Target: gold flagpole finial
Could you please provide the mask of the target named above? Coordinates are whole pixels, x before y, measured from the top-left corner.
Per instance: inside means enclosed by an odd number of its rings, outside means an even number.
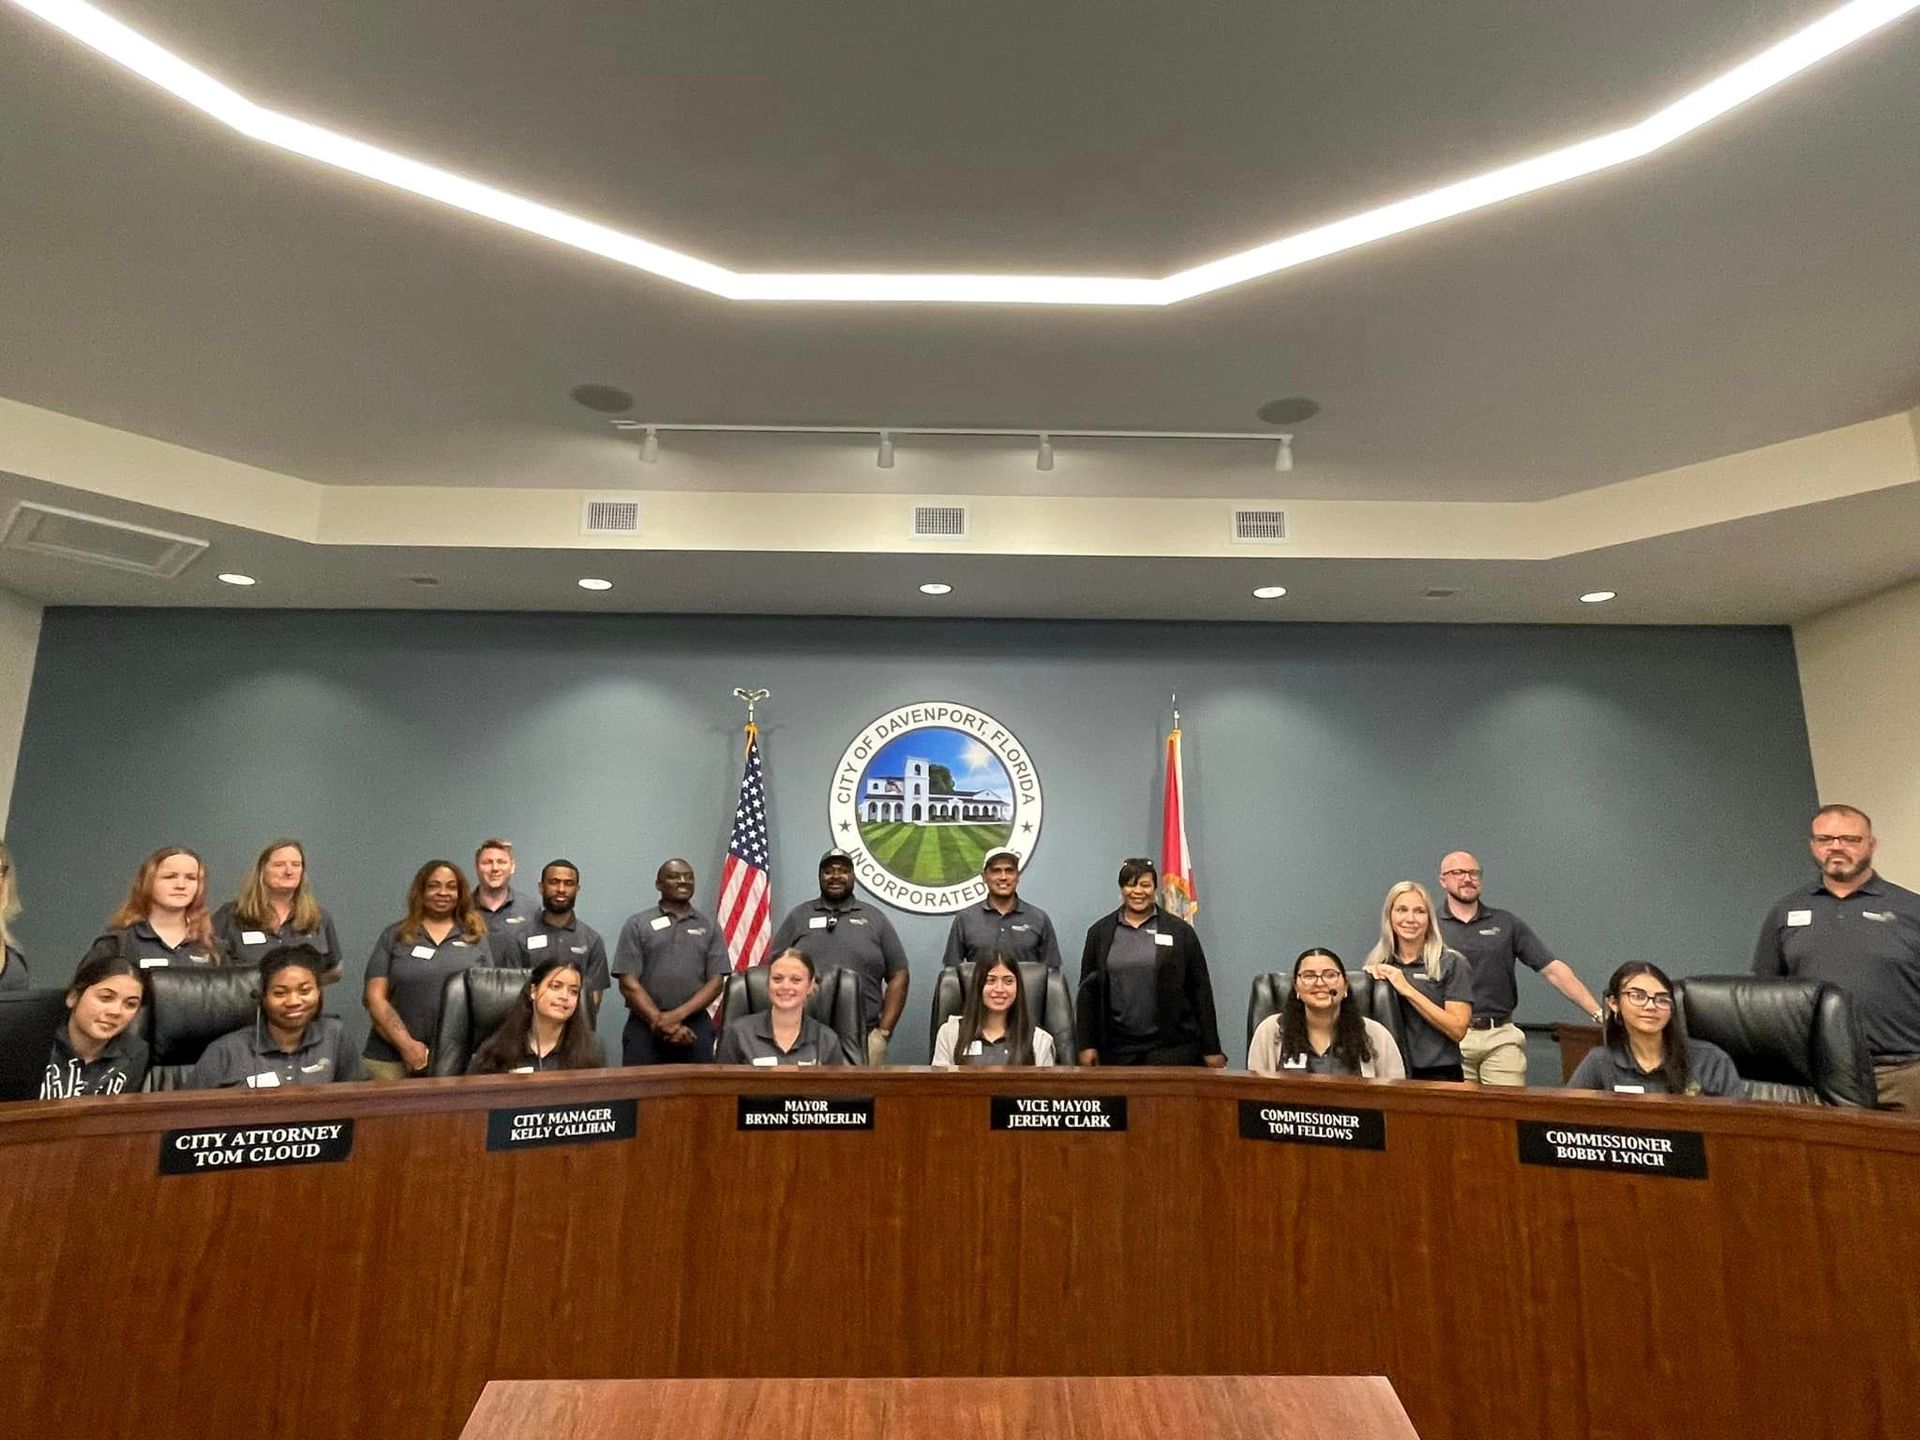
[[[770,691],[764,688],[755,688],[735,687],[732,693],[734,697],[745,702],[747,706],[747,724],[750,729],[756,725],[756,705],[770,697]]]

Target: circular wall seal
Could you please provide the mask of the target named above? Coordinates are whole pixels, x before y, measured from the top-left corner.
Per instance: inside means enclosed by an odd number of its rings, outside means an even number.
[[[952,913],[985,898],[980,862],[991,849],[1013,849],[1024,868],[1038,841],[1042,815],[1042,791],[1037,769],[1025,745],[993,716],[961,703],[928,701],[900,706],[865,726],[846,748],[831,781],[829,803],[831,844],[852,854],[859,883],[877,898],[899,909],[926,914]]]

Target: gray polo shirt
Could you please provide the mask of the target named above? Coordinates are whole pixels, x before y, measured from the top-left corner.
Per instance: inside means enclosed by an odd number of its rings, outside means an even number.
[[[1460,1064],[1462,1059],[1459,1045],[1429,1023],[1408,1001],[1396,994],[1395,1002],[1400,1008],[1403,1031],[1407,1041],[1406,1063],[1410,1070]],[[1453,949],[1444,949],[1441,961],[1441,975],[1438,981],[1427,978],[1424,961],[1402,964],[1396,960],[1415,990],[1435,1005],[1458,1001],[1473,1001],[1472,968],[1463,955]]]
[[[323,914],[320,928],[311,932],[299,932],[290,923],[277,929],[250,929],[237,919],[235,902],[228,901],[213,916],[213,928],[226,952],[228,963],[256,967],[270,950],[299,943],[310,946],[324,957],[327,969],[342,965],[342,956],[332,917]]]
[[[23,990],[29,988],[30,981],[27,964],[21,950],[8,943],[4,948],[4,966],[0,968],[0,992]]]
[[[561,959],[579,966],[583,973],[583,988],[594,993],[606,990],[610,983],[608,956],[601,935],[573,915],[565,925],[554,925],[542,909],[526,925],[492,935],[492,946],[498,963],[503,966],[519,966],[530,970],[550,959]]]
[[[612,968],[615,975],[635,975],[657,1007],[667,1011],[684,1005],[709,980],[725,977],[732,968],[725,938],[715,920],[696,909],[678,918],[657,906],[630,917],[623,925],[616,944]]]
[[[185,1078],[186,1089],[233,1087],[266,1088],[313,1085],[366,1079],[361,1059],[347,1043],[343,1022],[335,1016],[321,1015],[309,1024],[299,1047],[291,1053],[278,1048],[260,1017],[250,1026],[218,1038],[209,1045]]]
[[[487,966],[494,957],[487,939],[469,944],[457,928],[438,946],[423,932],[416,941],[401,940],[397,923],[384,929],[372,952],[365,973],[367,979],[384,978],[389,981],[389,1001],[414,1040],[431,1047],[439,1019],[445,983],[449,977],[476,966]],[[371,1028],[364,1052],[366,1059],[398,1063],[400,1055],[377,1028]]]
[[[1004,916],[986,900],[960,911],[953,917],[942,962],[947,967],[966,961],[980,961],[997,951],[1013,960],[1043,963],[1055,972],[1062,969],[1062,955],[1050,917],[1038,907],[1026,903],[1016,894],[1014,907]]]
[[[1629,1052],[1602,1045],[1589,1050],[1566,1083],[1566,1088],[1637,1093],[1668,1093],[1669,1088],[1662,1072],[1642,1072]],[[1746,1089],[1728,1054],[1710,1043],[1691,1039],[1687,1040],[1687,1056],[1690,1074],[1686,1094],[1742,1098]]]
[[[167,945],[147,920],[142,919],[127,927],[107,932],[96,939],[82,958],[81,964],[111,956],[124,956],[143,969],[177,966],[209,966],[225,963],[217,943],[212,947],[187,937],[179,946]]]
[[[528,926],[541,910],[538,903],[524,899],[509,888],[507,900],[498,908],[490,910],[476,898],[475,905],[484,919],[491,935],[516,934]]]
[[[1819,880],[1791,892],[1774,906],[1763,923],[1755,950],[1753,968],[1755,975],[1803,977],[1828,981],[1849,993],[1876,1062],[1920,1058],[1920,896],[1876,874],[1845,900],[1835,898]]]
[[[1158,1037],[1157,976],[1159,931],[1156,917],[1135,928],[1122,919],[1116,926],[1114,938],[1107,957],[1107,998],[1112,1040],[1152,1041]]]
[[[803,1015],[799,1034],[791,1050],[781,1050],[773,1036],[771,1012],[760,1012],[737,1018],[727,1024],[717,1048],[715,1062],[723,1064],[806,1066],[836,1066],[850,1063],[845,1045],[835,1031],[808,1015]]]
[[[1437,919],[1445,944],[1464,955],[1471,965],[1473,1014],[1476,1019],[1493,1018],[1506,1022],[1517,1007],[1518,997],[1514,966],[1516,960],[1538,973],[1554,960],[1552,954],[1525,922],[1506,910],[1480,905],[1472,919],[1460,922],[1443,903]]]
[[[870,1029],[878,1024],[886,977],[907,969],[906,953],[887,915],[852,897],[835,906],[817,897],[792,909],[774,935],[770,954],[776,956],[787,948],[798,948],[813,960],[818,970],[833,967],[852,968],[859,981],[862,1024]]]

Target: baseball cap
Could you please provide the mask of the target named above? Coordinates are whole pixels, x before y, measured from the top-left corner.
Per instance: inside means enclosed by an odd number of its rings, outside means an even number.
[[[989,850],[982,860],[980,868],[984,870],[997,859],[1004,857],[1012,860],[1018,869],[1021,865],[1021,858],[1016,851],[1008,847],[1003,846]]]
[[[852,867],[853,861],[851,856],[846,850],[835,847],[828,850],[821,857],[818,868],[825,869],[831,862],[842,861]]]

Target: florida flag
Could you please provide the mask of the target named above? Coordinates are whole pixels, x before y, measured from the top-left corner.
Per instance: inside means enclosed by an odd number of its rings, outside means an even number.
[[[1187,838],[1181,746],[1181,731],[1176,724],[1167,737],[1160,870],[1162,906],[1177,917],[1191,921],[1199,907],[1193,857]]]

